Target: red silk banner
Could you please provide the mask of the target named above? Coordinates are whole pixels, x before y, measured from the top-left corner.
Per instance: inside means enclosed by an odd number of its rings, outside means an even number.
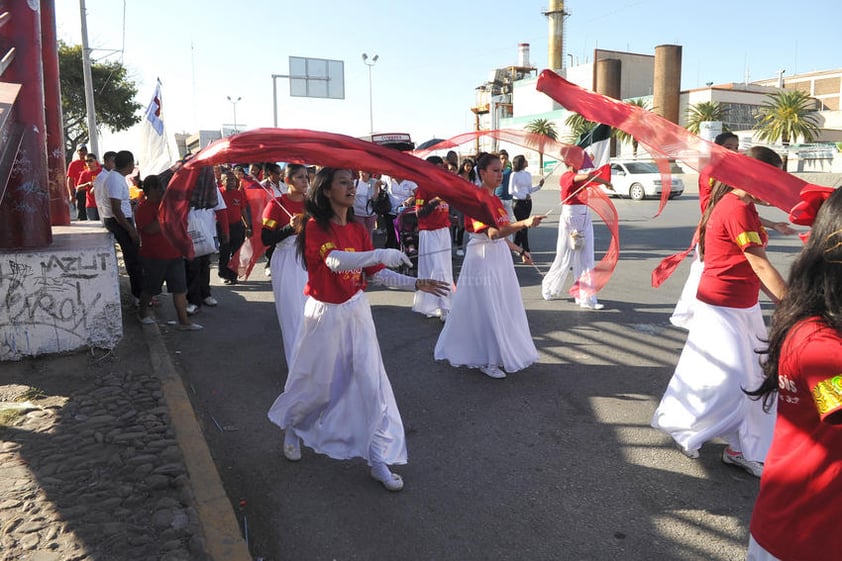
[[[186,257],[192,258],[193,252],[192,242],[186,232],[187,213],[189,206],[190,194],[199,170],[204,166],[233,162],[251,162],[282,161],[306,164],[313,164],[357,170],[361,169],[379,172],[410,180],[425,187],[430,196],[438,196],[465,214],[493,223],[495,203],[493,195],[476,187],[458,176],[414,156],[369,142],[339,134],[301,129],[283,129],[265,128],[246,132],[215,141],[177,169],[169,183],[162,202],[160,214],[162,229],[167,237]]]
[[[608,249],[602,259],[598,262],[590,273],[590,283],[595,293],[599,292],[607,283],[614,271],[619,258],[619,223],[617,210],[611,201],[598,185],[591,184],[587,186],[588,192],[588,206],[601,218],[608,228],[611,235]],[[570,295],[576,298],[579,294],[579,279],[577,279],[569,291]],[[610,176],[610,167],[606,165],[600,168],[600,176],[605,179]]]
[[[784,171],[702,139],[683,128],[647,110],[587,90],[569,82],[549,70],[543,70],[539,76],[536,88],[569,110],[577,112],[587,119],[606,124],[632,135],[651,152],[664,158],[679,160],[698,172],[709,166],[710,175],[725,183],[745,190],[754,196],[787,212],[799,202],[799,193],[808,183]]]

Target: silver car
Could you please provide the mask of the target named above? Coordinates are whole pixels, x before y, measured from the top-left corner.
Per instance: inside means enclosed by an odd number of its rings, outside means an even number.
[[[610,165],[611,169],[611,182],[614,188],[614,192],[610,191],[603,187],[603,191],[610,196],[628,197],[636,201],[648,198],[660,198],[663,187],[661,174],[656,164],[650,161],[612,161]],[[671,176],[670,200],[679,196],[684,192],[684,185],[681,178]]]

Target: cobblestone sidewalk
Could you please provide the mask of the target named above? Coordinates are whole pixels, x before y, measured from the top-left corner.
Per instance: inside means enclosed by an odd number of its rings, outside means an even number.
[[[208,559],[189,478],[157,376],[153,373],[142,329],[128,312],[124,316],[124,338],[114,351],[82,352],[0,363],[0,559],[7,561],[110,561],[118,560],[203,561]]]

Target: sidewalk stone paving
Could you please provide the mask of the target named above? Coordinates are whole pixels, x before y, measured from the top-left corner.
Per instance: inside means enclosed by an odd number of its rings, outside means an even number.
[[[112,561],[116,560],[203,561],[208,559],[181,450],[177,444],[161,388],[151,366],[144,336],[132,310],[124,310],[124,340],[111,352],[96,350],[26,359],[0,364],[0,561]]]

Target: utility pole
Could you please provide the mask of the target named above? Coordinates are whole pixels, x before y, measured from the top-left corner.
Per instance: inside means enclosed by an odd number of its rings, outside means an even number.
[[[91,70],[90,51],[88,41],[85,0],[80,0],[81,29],[82,41],[83,74],[87,117],[87,123],[89,138],[88,143],[89,151],[96,154],[101,157],[98,147],[98,141],[93,88]]]

